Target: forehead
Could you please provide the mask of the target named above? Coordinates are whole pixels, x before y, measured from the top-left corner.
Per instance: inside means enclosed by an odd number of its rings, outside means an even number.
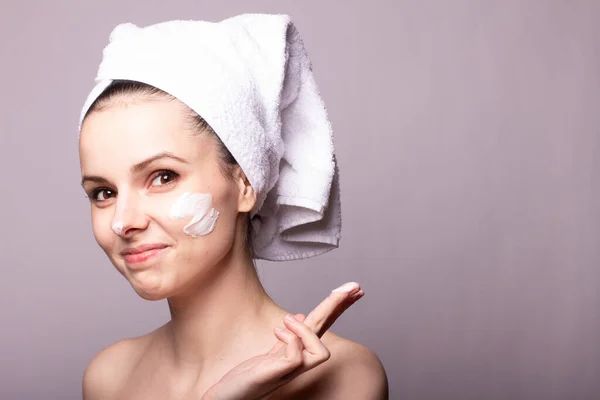
[[[107,165],[124,166],[129,166],[161,152],[170,152],[192,161],[205,151],[210,144],[208,140],[202,140],[206,135],[194,135],[187,123],[185,117],[185,107],[176,101],[165,101],[159,100],[145,101],[138,100],[126,103],[120,102],[105,109],[89,114],[82,126],[80,137],[80,156],[82,169],[95,168],[101,167],[105,169]]]

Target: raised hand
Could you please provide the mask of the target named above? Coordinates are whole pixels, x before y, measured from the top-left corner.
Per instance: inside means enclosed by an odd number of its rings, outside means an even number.
[[[299,375],[327,361],[330,357],[330,352],[320,339],[341,314],[365,294],[356,282],[350,282],[336,289],[306,317],[300,313],[295,316],[287,315],[283,320],[286,330],[279,327],[274,328],[274,334],[279,340],[268,353],[256,356],[240,364],[230,371],[204,394],[202,400],[265,400],[279,387],[289,382]]]

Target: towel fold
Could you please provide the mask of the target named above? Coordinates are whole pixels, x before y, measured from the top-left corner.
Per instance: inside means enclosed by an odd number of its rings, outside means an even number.
[[[287,15],[244,14],[218,22],[196,21],[169,21],[141,28],[131,23],[119,24],[112,32],[96,77],[96,85],[88,96],[81,113],[79,126],[92,103],[113,80],[124,79],[143,82],[154,86],[176,97],[207,121],[237,161],[257,194],[257,202],[250,214],[253,231],[254,258],[278,261],[307,258],[321,254],[338,246],[341,232],[341,213],[339,175],[335,158],[331,126],[313,74],[311,64],[299,33]]]

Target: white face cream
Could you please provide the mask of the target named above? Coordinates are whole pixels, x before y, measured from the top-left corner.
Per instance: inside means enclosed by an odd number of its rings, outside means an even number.
[[[123,223],[119,221],[114,223],[111,228],[114,232],[115,234],[120,236],[123,232],[123,227],[124,229]]]
[[[212,194],[190,193],[186,192],[181,195],[172,206],[170,213],[170,218],[175,219],[187,218],[191,217],[190,222],[184,227],[183,231],[192,238],[202,235],[208,235],[214,228],[219,212],[212,208]]]

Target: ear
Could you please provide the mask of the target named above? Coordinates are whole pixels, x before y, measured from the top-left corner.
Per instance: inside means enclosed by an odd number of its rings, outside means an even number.
[[[238,188],[239,193],[238,200],[238,212],[250,212],[254,206],[256,202],[256,194],[245,174],[238,165],[234,174],[236,184]]]

